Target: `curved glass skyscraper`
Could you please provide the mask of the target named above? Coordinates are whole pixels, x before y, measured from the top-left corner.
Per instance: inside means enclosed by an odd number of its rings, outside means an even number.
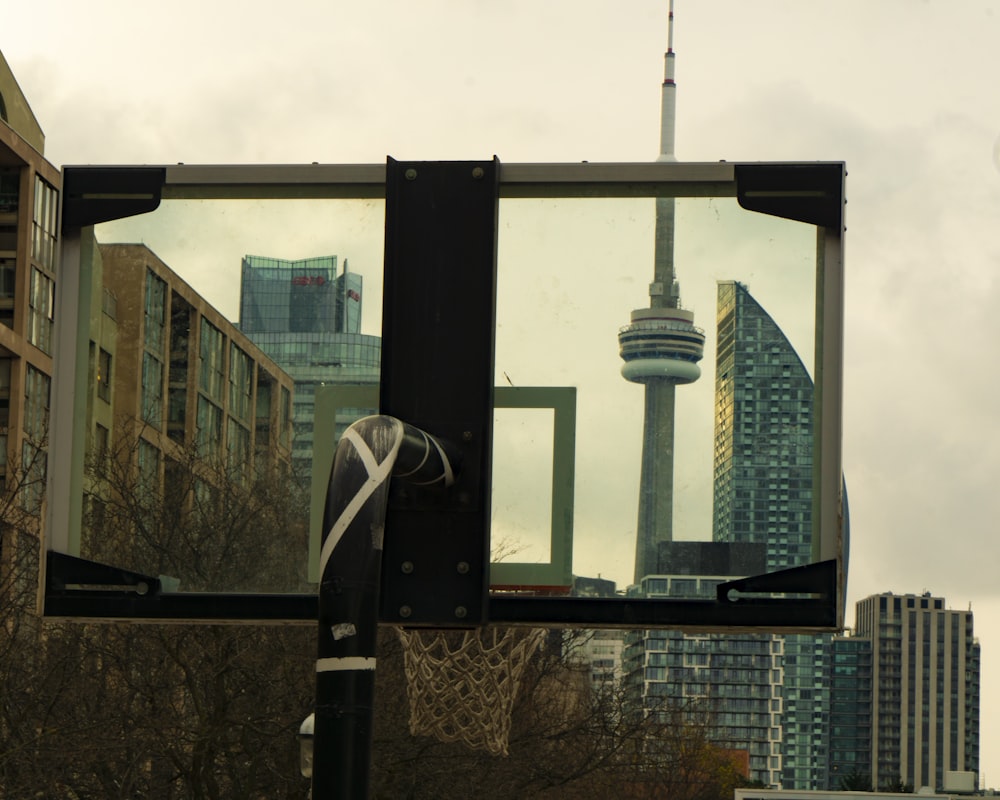
[[[814,383],[805,366],[782,330],[740,282],[728,281],[718,283],[713,539],[720,542],[763,543],[766,547],[767,572],[803,565],[812,562],[813,407]]]

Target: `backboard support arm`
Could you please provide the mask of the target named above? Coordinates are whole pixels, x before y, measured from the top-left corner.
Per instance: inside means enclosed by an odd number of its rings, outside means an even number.
[[[457,466],[453,447],[418,429],[389,416],[371,416],[353,423],[340,439],[329,481],[323,525],[319,594],[313,779],[313,797],[342,800],[367,796],[373,731],[378,613],[382,559],[390,481],[394,475],[405,482],[446,492],[454,484]]]

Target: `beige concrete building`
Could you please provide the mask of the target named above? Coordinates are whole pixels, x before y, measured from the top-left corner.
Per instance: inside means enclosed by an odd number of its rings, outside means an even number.
[[[80,244],[91,275],[86,407],[86,465],[82,479],[84,500],[79,542],[70,541],[70,551],[88,559],[154,575],[166,574],[186,589],[200,591],[263,590],[261,580],[270,580],[269,589],[290,591],[306,550],[304,522],[268,517],[268,487],[282,486],[291,468],[293,380],[146,246],[139,244],[98,244],[92,236]],[[257,569],[270,558],[290,565],[285,571]]]
[[[48,454],[48,433],[54,335],[58,247],[58,205],[61,182],[59,170],[44,158],[44,135],[5,59],[0,54],[0,499],[5,527],[0,589],[7,589],[13,559],[26,569],[13,570],[20,575],[32,575],[39,555],[38,534],[43,513],[44,488]]]
[[[291,451],[291,413],[294,383],[290,377],[148,248],[138,244],[98,244],[95,254],[104,280],[91,314],[91,388],[93,392],[90,439],[92,449],[99,449],[114,441],[124,423],[140,422],[142,442],[156,450],[156,459],[179,449],[195,449],[205,459],[220,459],[236,471],[271,462],[288,462]]]
[[[972,611],[946,609],[944,598],[924,595],[883,593],[857,602],[857,635],[872,641],[872,779],[875,786],[898,780],[917,789],[947,790],[949,777],[963,773],[971,775],[974,783],[979,773],[980,644],[974,635]]]

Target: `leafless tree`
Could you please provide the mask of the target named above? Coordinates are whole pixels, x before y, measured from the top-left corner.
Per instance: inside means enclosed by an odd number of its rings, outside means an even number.
[[[729,800],[742,775],[731,755],[711,744],[707,717],[698,725],[699,709],[679,707],[670,723],[647,716],[629,713],[623,686],[599,693],[590,688],[589,668],[567,657],[564,637],[555,633],[533,661],[520,688],[515,706],[508,757],[496,757],[455,744],[408,734],[406,714],[406,690],[400,646],[390,631],[380,638],[373,798],[534,798],[587,800],[607,797],[674,798],[685,800]]]
[[[87,470],[89,490],[85,519],[84,553],[92,559],[150,574],[177,578],[186,591],[308,591],[306,579],[309,496],[299,481],[283,465],[267,460],[233,463],[226,455],[202,453],[196,446],[183,447],[167,440],[159,442],[165,449],[148,448],[145,425],[127,419],[119,422],[119,433],[108,452],[91,456]]]
[[[315,633],[313,626],[267,627],[244,625],[147,625],[43,622],[33,613],[38,574],[37,518],[25,500],[35,497],[27,488],[38,472],[25,463],[7,473],[18,477],[0,498],[4,556],[0,674],[5,679],[0,723],[0,797],[131,798],[303,798],[308,784],[298,773],[296,731],[311,704]],[[83,554],[91,559],[144,572],[176,576],[188,590],[305,590],[306,511],[299,484],[279,470],[232,472],[225,463],[174,447],[155,473],[138,467],[142,428],[136,425],[108,452],[90,462],[87,475],[91,499],[86,508]]]
[[[33,614],[39,557],[31,486],[40,471],[22,463],[0,496],[3,552],[0,663],[4,690],[0,707],[0,798],[256,800],[306,797],[309,783],[298,774],[297,728],[313,704],[315,633],[313,626],[87,624],[42,622]],[[372,793],[374,798],[577,798],[617,797],[728,800],[739,775],[729,756],[711,745],[693,710],[680,708],[671,720],[628,713],[622,688],[592,692],[587,669],[568,656],[566,636],[555,632],[528,665],[514,708],[508,757],[498,757],[409,733],[402,649],[394,632],[385,628],[379,641]],[[183,448],[170,449],[168,463],[139,465],[144,429],[133,425],[112,449],[87,465],[89,493],[83,548],[89,558],[149,574],[174,576],[186,590],[304,590],[305,501],[294,478],[265,463],[258,474]]]

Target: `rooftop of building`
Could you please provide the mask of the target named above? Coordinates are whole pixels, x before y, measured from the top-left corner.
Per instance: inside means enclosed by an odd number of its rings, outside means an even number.
[[[44,134],[5,57],[0,51],[0,122],[4,123],[40,154],[44,154]]]

